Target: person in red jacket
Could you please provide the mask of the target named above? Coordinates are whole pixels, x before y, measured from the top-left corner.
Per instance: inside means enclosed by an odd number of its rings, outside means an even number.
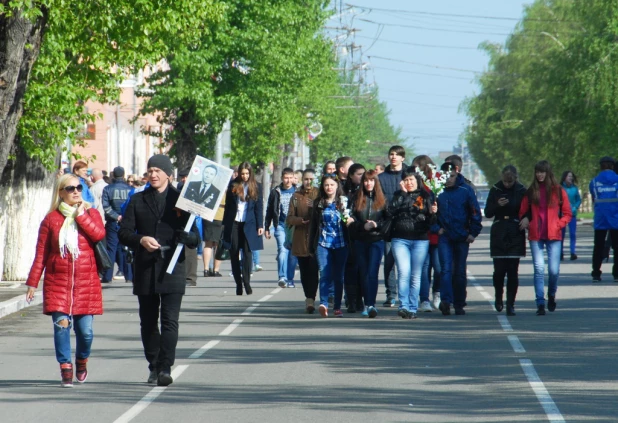
[[[545,314],[544,277],[544,259],[543,250],[547,248],[549,278],[548,285],[548,296],[547,309],[552,313],[556,308],[555,296],[557,291],[562,243],[562,229],[568,224],[572,217],[568,196],[555,177],[548,161],[544,160],[535,164],[535,177],[521,203],[519,213],[521,230],[528,229],[528,234],[534,269],[534,282],[537,310],[536,314],[540,316]]]
[[[40,225],[35,258],[28,277],[26,299],[31,302],[44,272],[43,299],[43,313],[52,316],[56,357],[61,366],[61,387],[73,387],[73,371],[70,332],[72,326],[76,336],[76,380],[80,383],[85,382],[88,374],[87,365],[93,339],[92,321],[94,315],[101,315],[103,311],[102,302],[102,291],[97,269],[93,244],[105,238],[105,230],[100,214],[88,203],[83,201],[81,194],[83,186],[75,175],[66,174],[57,179],[50,210]]]

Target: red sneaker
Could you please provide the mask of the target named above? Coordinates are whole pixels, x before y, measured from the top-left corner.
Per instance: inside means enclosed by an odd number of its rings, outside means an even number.
[[[62,363],[64,364],[60,364],[61,374],[61,386],[65,388],[72,388],[73,386],[73,368],[72,363]]]
[[[86,381],[88,375],[87,366],[88,359],[77,359],[76,362],[76,378],[77,382],[82,383]]]
[[[334,310],[334,317],[342,318],[343,317],[343,313],[341,309],[336,309],[338,310]]]

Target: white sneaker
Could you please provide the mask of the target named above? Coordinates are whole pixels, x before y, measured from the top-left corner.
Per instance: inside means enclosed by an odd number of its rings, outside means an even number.
[[[257,271],[258,272],[263,270],[263,267],[258,264],[259,265],[255,265],[255,271]]]
[[[432,307],[429,301],[423,301],[418,308],[417,312],[432,312]]]
[[[280,278],[278,282],[278,286],[282,288],[285,288],[287,286],[287,282],[285,278]]]
[[[439,308],[439,307],[441,300],[441,296],[439,292],[435,292],[434,294],[433,292],[432,304],[433,302],[433,306],[437,311]]]

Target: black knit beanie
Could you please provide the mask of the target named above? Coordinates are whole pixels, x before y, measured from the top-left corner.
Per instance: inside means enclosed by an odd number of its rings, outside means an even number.
[[[173,169],[171,161],[169,157],[161,154],[153,155],[148,161],[147,166],[149,168],[154,167],[158,168],[162,170],[169,176],[171,176],[173,172]]]

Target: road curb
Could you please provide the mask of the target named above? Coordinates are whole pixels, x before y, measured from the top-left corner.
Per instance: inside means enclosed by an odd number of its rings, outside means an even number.
[[[43,295],[41,291],[35,292],[33,300],[29,304],[26,300],[26,295],[22,294],[6,301],[0,302],[0,318],[6,317],[8,315],[16,312],[28,307],[37,305],[42,304],[43,300]]]

